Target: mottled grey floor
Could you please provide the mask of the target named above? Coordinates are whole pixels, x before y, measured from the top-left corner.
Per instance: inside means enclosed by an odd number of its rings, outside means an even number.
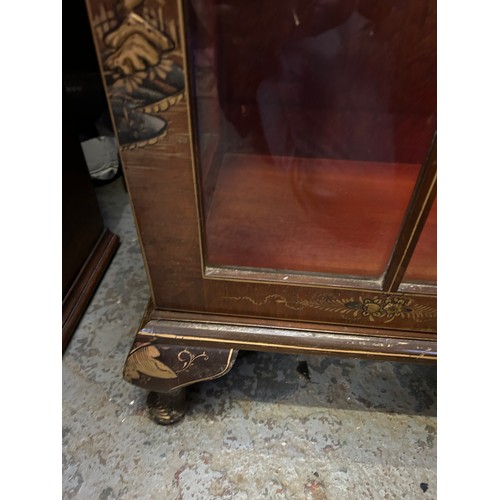
[[[63,358],[63,498],[94,499],[302,499],[436,499],[436,367],[383,362],[259,353],[243,353],[227,377],[195,386],[189,394],[190,408],[184,420],[174,427],[160,427],[149,420],[145,404],[147,393],[122,380],[122,367],[148,299],[148,285],[127,195],[121,178],[96,190],[107,226],[121,237],[121,245]]]

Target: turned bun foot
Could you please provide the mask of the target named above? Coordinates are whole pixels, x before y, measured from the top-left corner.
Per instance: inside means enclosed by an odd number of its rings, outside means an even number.
[[[147,399],[147,404],[150,416],[155,423],[162,425],[170,425],[179,421],[184,417],[185,411],[186,390],[183,388],[181,389],[176,389],[167,393],[150,392],[150,393]]]

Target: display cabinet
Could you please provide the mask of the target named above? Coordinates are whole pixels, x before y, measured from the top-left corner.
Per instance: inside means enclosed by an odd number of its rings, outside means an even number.
[[[436,361],[436,0],[277,0],[273,2],[261,0],[87,0],[88,10],[142,248],[151,290],[151,300],[124,367],[125,380],[152,391],[149,400],[152,416],[161,423],[175,422],[182,414],[183,390],[190,384],[219,377],[229,371],[240,349],[427,362]]]

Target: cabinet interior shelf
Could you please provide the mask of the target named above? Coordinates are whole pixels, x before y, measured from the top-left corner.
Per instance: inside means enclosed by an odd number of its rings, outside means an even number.
[[[379,278],[385,271],[421,166],[415,164],[284,157],[226,152],[222,160],[206,223],[206,255],[209,266],[229,266],[370,277]],[[429,257],[435,250],[435,227],[436,211],[434,206],[408,272],[408,278],[426,281],[435,279]]]

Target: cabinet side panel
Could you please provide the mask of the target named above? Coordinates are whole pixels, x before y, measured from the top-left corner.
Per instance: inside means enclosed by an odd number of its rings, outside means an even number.
[[[178,4],[175,0],[161,2],[138,0],[130,2],[103,0],[87,0],[87,7],[115,133],[120,146],[120,155],[137,225],[155,304],[166,308],[170,302],[161,291],[163,283],[168,282],[171,290],[178,290],[187,282],[186,275],[192,275],[201,279],[201,261],[189,125],[185,69]]]

